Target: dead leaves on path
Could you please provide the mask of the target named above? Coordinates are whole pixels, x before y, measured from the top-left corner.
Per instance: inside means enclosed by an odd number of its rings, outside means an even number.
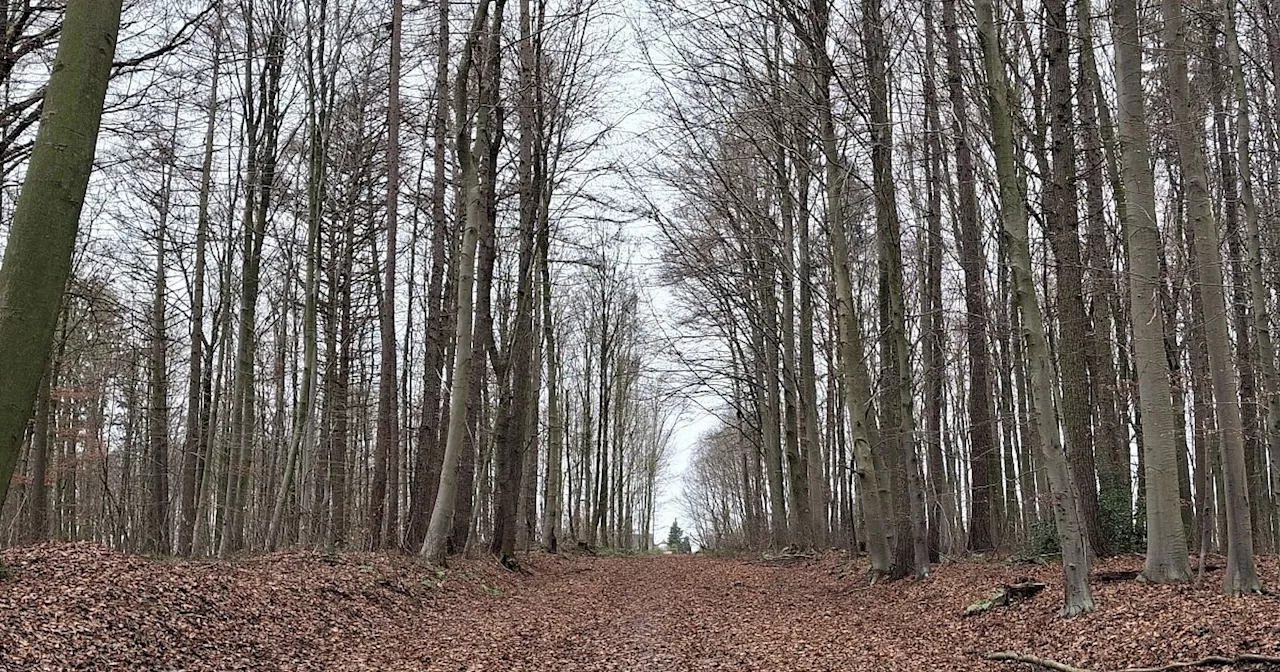
[[[1130,581],[1095,583],[1098,611],[1067,622],[1054,617],[1062,597],[1058,572],[1052,567],[1015,567],[1000,563],[942,565],[928,581],[869,586],[855,579],[849,559],[833,554],[787,561],[784,566],[691,556],[616,558],[534,556],[521,559],[531,576],[504,573],[491,559],[462,560],[443,572],[411,557],[381,554],[280,553],[236,562],[176,562],[146,560],[85,544],[51,544],[0,552],[14,576],[0,583],[0,670],[581,670],[1013,670],[1017,667],[982,659],[991,651],[1019,651],[1097,671],[1246,653],[1280,656],[1280,600],[1267,596],[1231,599],[1217,595],[1214,573],[1204,587],[1143,585]],[[985,591],[1025,576],[1050,586],[1032,598],[965,619],[959,614]],[[1104,571],[1131,571],[1140,558],[1107,562]],[[1266,564],[1263,575],[1275,576],[1275,565]]]

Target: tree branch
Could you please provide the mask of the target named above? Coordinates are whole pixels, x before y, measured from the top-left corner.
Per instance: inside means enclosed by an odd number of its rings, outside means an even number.
[[[984,658],[988,660],[1016,662],[1025,663],[1042,667],[1059,672],[1092,672],[1083,668],[1079,668],[1049,659],[1040,658],[1035,656],[1011,651],[1004,651],[986,654]]]
[[[1182,669],[1200,667],[1229,666],[1245,664],[1280,664],[1280,657],[1257,654],[1242,654],[1233,658],[1222,656],[1209,656],[1193,661],[1175,662],[1153,667],[1123,668],[1114,672],[1169,672]],[[1092,672],[1085,668],[1079,668],[1057,661],[1011,651],[1003,651],[987,654],[983,657],[988,660],[1016,662],[1034,665],[1059,672]]]

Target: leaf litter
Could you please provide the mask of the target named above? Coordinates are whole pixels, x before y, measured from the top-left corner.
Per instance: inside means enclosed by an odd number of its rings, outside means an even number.
[[[1153,586],[1131,581],[1099,581],[1094,584],[1097,611],[1066,621],[1055,617],[1062,595],[1058,568],[994,562],[943,563],[929,580],[866,585],[864,561],[834,551],[783,565],[699,556],[592,557],[533,554],[520,559],[528,575],[508,573],[489,557],[456,559],[444,570],[403,554],[284,552],[246,559],[214,562],[151,560],[84,543],[61,543],[0,550],[12,576],[0,583],[0,670],[319,670],[352,671],[609,670],[878,671],[1032,669],[983,659],[991,651],[1017,651],[1100,671],[1221,655],[1280,655],[1280,599],[1272,595],[1228,599],[1218,593],[1222,570],[1208,572],[1203,586]],[[999,586],[1029,578],[1049,585],[1036,596],[965,618],[964,608]],[[1127,556],[1101,562],[1100,572],[1130,572],[1141,567],[1141,557]],[[1265,576],[1274,577],[1277,565],[1269,559],[1260,564]]]

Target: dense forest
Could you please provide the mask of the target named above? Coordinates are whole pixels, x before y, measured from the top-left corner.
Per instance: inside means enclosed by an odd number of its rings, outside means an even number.
[[[292,547],[408,551],[436,563],[469,549],[489,551],[512,569],[528,548],[649,550],[670,521],[657,518],[677,476],[681,515],[698,547],[727,552],[837,547],[866,553],[874,578],[926,577],[938,562],[975,554],[1062,556],[1065,616],[1094,609],[1089,570],[1098,557],[1145,552],[1144,580],[1188,583],[1210,553],[1226,556],[1222,590],[1232,596],[1262,591],[1256,556],[1280,550],[1280,378],[1271,332],[1280,244],[1280,14],[1266,1],[1131,0],[701,1],[496,0],[363,3],[350,0],[135,1],[8,2],[0,45],[0,231],[8,235],[0,289],[0,475],[6,483],[0,537],[7,544],[80,539],[147,555],[225,558]]]

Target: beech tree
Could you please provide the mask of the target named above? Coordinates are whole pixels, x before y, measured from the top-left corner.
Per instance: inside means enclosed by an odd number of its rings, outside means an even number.
[[[1148,547],[1144,576],[1152,582],[1182,582],[1190,579],[1186,542],[1177,509],[1176,452],[1174,417],[1165,349],[1164,321],[1161,317],[1159,273],[1161,239],[1155,216],[1154,179],[1150,167],[1150,144],[1141,69],[1143,49],[1139,36],[1135,3],[1118,1],[1114,9],[1113,24],[1117,42],[1118,133],[1121,143],[1121,169],[1126,196],[1133,207],[1126,211],[1126,244],[1130,265],[1129,284],[1134,333],[1135,358],[1142,412],[1142,432],[1144,437]]]
[[[1230,360],[1231,346],[1228,330],[1228,315],[1223,289],[1224,277],[1218,230],[1212,213],[1202,144],[1192,131],[1195,116],[1187,72],[1187,44],[1182,7],[1178,3],[1162,2],[1164,18],[1164,43],[1170,54],[1169,76],[1170,104],[1179,162],[1184,181],[1188,223],[1194,233],[1198,279],[1196,291],[1202,303],[1205,319],[1204,325],[1218,424],[1222,434],[1221,445],[1226,503],[1228,566],[1223,591],[1233,595],[1261,591],[1253,556],[1253,533],[1250,515],[1244,441],[1237,373]]]
[[[1094,604],[1088,580],[1091,562],[1086,531],[1082,523],[1077,493],[1059,434],[1053,404],[1053,377],[1043,319],[1032,276],[1026,208],[1014,163],[1014,141],[1012,132],[1007,79],[991,0],[977,0],[976,9],[986,74],[1000,195],[1001,216],[1012,262],[1017,305],[1024,328],[1033,422],[1039,425],[1039,437],[1053,498],[1051,507],[1061,549],[1066,582],[1065,604],[1061,613],[1065,616],[1074,616],[1093,610]]]
[[[4,499],[17,463],[22,436],[50,357],[62,296],[70,274],[81,210],[87,189],[120,22],[121,3],[114,0],[77,0],[68,3],[52,74],[44,96],[41,117],[21,194],[17,201],[0,270],[0,302],[7,307],[0,319],[0,348],[4,353],[0,368],[0,388],[6,390],[0,404],[0,500]]]

